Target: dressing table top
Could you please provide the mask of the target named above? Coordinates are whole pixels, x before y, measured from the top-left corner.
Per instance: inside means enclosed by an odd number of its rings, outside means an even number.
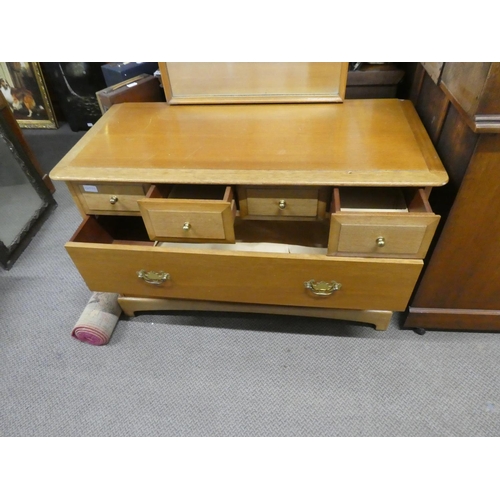
[[[171,106],[165,103],[127,103],[114,105],[55,167],[50,174],[53,180],[95,182],[183,183],[302,185],[439,186],[447,182],[448,176],[411,102],[394,99],[350,100],[340,104],[240,104]]]

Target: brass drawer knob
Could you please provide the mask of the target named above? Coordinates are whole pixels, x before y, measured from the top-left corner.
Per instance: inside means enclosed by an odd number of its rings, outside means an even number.
[[[286,200],[282,199],[281,200],[280,199],[278,203],[279,209],[281,209],[282,210],[286,208]]]
[[[113,205],[117,203],[118,199],[118,197],[116,196],[111,196],[109,202]]]
[[[332,295],[336,291],[340,289],[342,284],[335,281],[327,282],[323,281],[317,282],[314,280],[310,280],[304,283],[305,288],[309,290],[314,294],[320,296],[327,296]]]
[[[152,271],[140,270],[137,274],[139,278],[144,280],[146,283],[154,285],[161,285],[166,281],[170,279],[170,274],[163,271]]]
[[[187,231],[191,228],[191,224],[189,222],[185,222],[183,225],[183,230]]]
[[[376,239],[376,243],[378,247],[384,247],[385,245],[385,238],[383,237],[379,237]]]

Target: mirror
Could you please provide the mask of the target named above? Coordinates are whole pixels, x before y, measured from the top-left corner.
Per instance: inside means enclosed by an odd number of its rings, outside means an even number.
[[[27,244],[50,211],[56,204],[49,190],[42,180],[37,170],[31,162],[20,137],[21,132],[8,107],[0,101],[0,265],[6,269],[10,268]]]
[[[343,102],[347,78],[348,63],[326,62],[226,62],[160,62],[159,67],[167,100],[171,104],[211,104],[234,103],[304,103],[325,102],[338,103]]]

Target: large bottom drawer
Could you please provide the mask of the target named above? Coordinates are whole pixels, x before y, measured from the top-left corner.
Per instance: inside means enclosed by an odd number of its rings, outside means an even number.
[[[367,309],[396,311],[405,309],[422,267],[421,260],[344,258],[313,254],[284,254],[188,249],[173,247],[168,248],[153,246],[151,242],[116,239],[92,218],[88,218],[65,247],[89,288],[94,291],[113,292],[131,296],[173,298],[263,304],[352,309]]]

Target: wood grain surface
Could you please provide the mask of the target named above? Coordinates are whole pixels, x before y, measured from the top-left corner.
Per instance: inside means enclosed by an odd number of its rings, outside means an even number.
[[[51,172],[51,177],[56,180],[98,182],[245,184],[260,185],[402,185],[437,186],[445,184],[448,177],[423,126],[410,102],[393,99],[347,101],[342,104],[322,104],[191,106],[170,106],[165,103],[126,103],[113,106]]]
[[[422,267],[422,261],[401,259],[361,259],[328,257],[320,255],[308,255],[215,251],[175,248],[147,247],[143,245],[88,243],[74,241],[66,244],[67,251],[90,289],[141,297],[180,298],[188,299],[314,307],[356,309],[404,310]],[[310,280],[329,282],[333,280],[342,284],[341,289],[326,297],[317,296],[305,288],[304,283]],[[149,284],[138,278],[137,272],[143,269],[147,271],[163,271],[170,274],[171,279],[159,286]]]

